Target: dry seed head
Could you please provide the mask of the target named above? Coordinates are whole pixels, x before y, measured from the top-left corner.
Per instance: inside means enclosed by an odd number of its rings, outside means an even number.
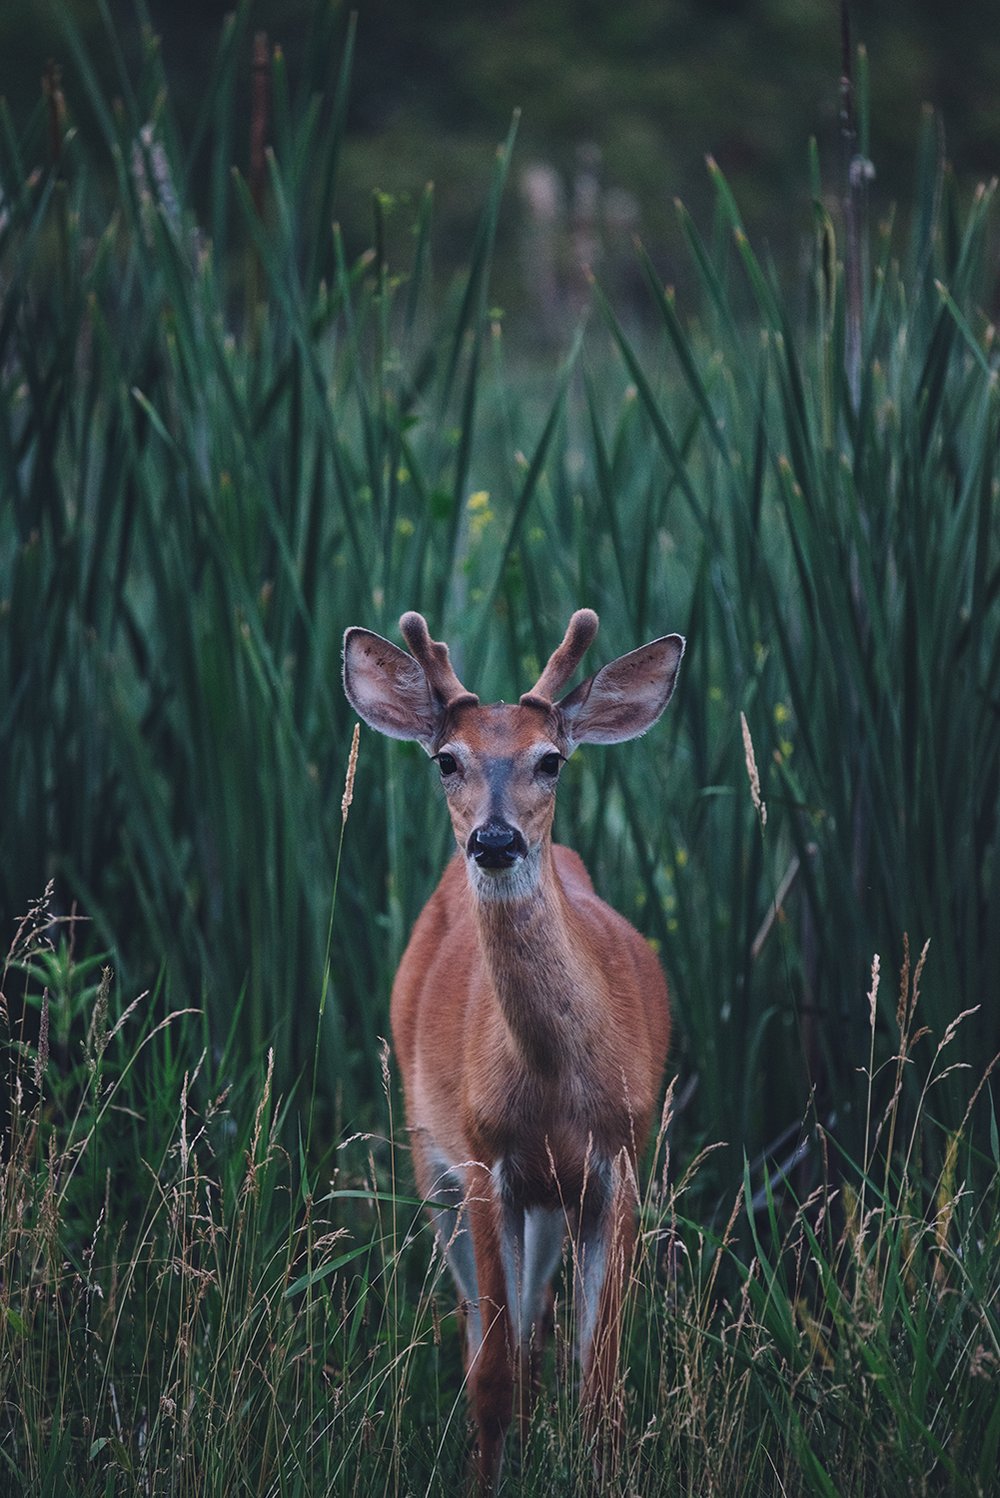
[[[127,1022],[140,1004],[149,996],[149,990],[143,990],[127,1007],[120,1016],[111,1029],[108,1036],[109,1041],[115,1037]],[[206,1053],[202,1052],[202,1061]],[[201,1061],[197,1067],[200,1069]]]
[[[740,717],[746,765],[753,804],[759,816],[762,830],[766,827],[767,813],[766,805],[761,798],[760,781],[750,731],[745,713],[741,711]]]
[[[658,1138],[666,1135],[674,1115],[675,1097],[677,1077],[675,1076],[669,1081],[664,1098],[658,1132]]]
[[[186,1069],[184,1076],[181,1095],[180,1144],[181,1177],[186,1177],[189,1157],[189,1147],[187,1133],[187,1122],[189,1079],[189,1074]]]
[[[907,1012],[907,999],[909,991],[910,973],[910,953],[908,932],[903,932],[903,960],[900,972],[900,983],[896,1018],[898,1027],[902,1035]]]
[[[353,798],[354,784],[357,766],[359,745],[359,723],[355,722],[345,781],[345,787],[341,803],[342,825],[345,825]]]
[[[870,1025],[874,1030],[876,1018],[877,995],[878,991],[880,974],[880,956],[877,952],[873,957],[871,973],[871,987],[868,995],[870,1014]]]
[[[931,939],[927,937],[921,950],[913,977],[913,994],[911,1008],[911,1015],[916,1006],[919,995],[919,988],[928,954]]]
[[[48,1066],[49,1050],[49,1029],[50,1011],[48,986],[44,990],[40,1020],[39,1035],[34,1071],[36,1089],[40,1089]]]
[[[965,1019],[974,1015],[978,1012],[981,1006],[976,1005],[959,1013],[948,1025],[938,1046],[936,1054],[940,1054],[953,1039],[960,1025]]]
[[[262,1132],[263,1118],[271,1097],[274,1063],[274,1049],[270,1046],[268,1054],[266,1077],[257,1108],[250,1147],[246,1155],[247,1171],[241,1193],[245,1195],[251,1193],[256,1199],[259,1193],[258,1180],[258,1173],[261,1163],[257,1158]]]
[[[314,1254],[328,1253],[331,1249],[351,1236],[351,1230],[347,1228],[339,1228],[316,1238],[313,1247]]]
[[[85,1057],[87,1068],[91,1075],[95,1074],[108,1044],[108,1015],[110,990],[113,976],[113,972],[110,966],[105,966],[102,970],[100,983],[85,1043]]]

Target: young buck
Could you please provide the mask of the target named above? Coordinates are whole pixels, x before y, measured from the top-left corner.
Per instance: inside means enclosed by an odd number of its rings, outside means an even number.
[[[419,742],[438,766],[459,849],[416,923],[393,985],[391,1023],[404,1086],[418,1188],[428,1202],[466,1312],[466,1369],[477,1433],[478,1478],[485,1489],[495,1481],[517,1389],[522,1417],[526,1415],[532,1364],[549,1310],[549,1287],[569,1232],[582,1393],[597,1435],[614,1416],[621,1303],[635,1239],[636,1157],[648,1134],[669,1047],[667,984],[649,946],[627,921],[597,897],[579,856],[550,839],[556,788],[562,764],[580,743],[617,743],[642,734],[656,722],[671,698],[685,645],[679,635],[668,635],[618,658],[557,701],[598,629],[596,614],[578,610],[535,686],[515,704],[484,705],[458,681],[446,645],[431,640],[424,617],[410,612],[399,623],[411,655],[366,629],[349,628],[344,639],[344,690],[358,714],[382,734]]]

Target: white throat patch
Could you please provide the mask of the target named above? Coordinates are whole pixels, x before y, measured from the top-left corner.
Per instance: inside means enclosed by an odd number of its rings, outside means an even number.
[[[540,874],[541,848],[533,848],[515,864],[505,869],[488,869],[480,867],[472,858],[466,857],[466,866],[471,889],[476,898],[484,902],[518,901],[532,897],[538,889]]]

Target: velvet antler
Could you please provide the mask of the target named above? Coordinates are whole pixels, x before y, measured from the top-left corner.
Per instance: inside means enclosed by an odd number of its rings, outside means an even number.
[[[572,615],[563,641],[553,653],[534,687],[519,698],[522,705],[550,707],[561,690],[570,679],[597,632],[599,624],[598,617],[594,611],[586,608],[578,610]]]
[[[410,611],[401,616],[399,625],[410,652],[422,667],[432,690],[443,706],[464,705],[477,705],[479,700],[475,694],[468,692],[458,678],[451,664],[447,644],[431,640],[426,620],[418,612]]]

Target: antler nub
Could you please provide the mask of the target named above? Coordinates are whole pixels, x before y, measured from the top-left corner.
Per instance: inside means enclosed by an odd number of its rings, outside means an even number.
[[[580,661],[596,635],[599,625],[598,615],[592,610],[585,608],[575,611],[571,618],[563,641],[553,653],[534,687],[519,698],[522,705],[549,707],[573,674]]]
[[[448,647],[445,643],[432,641],[425,618],[417,612],[409,611],[402,615],[399,625],[410,652],[423,669],[432,691],[444,706],[465,705],[478,705],[478,696],[467,691],[458,678],[451,664]]]

